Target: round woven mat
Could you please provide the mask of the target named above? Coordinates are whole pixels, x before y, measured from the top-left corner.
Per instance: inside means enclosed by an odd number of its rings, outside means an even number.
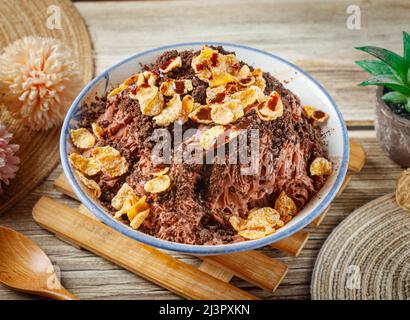
[[[312,277],[311,288],[312,299],[350,299],[354,300],[363,299],[410,299],[410,213],[400,209],[397,205],[393,194],[388,194],[369,203],[355,211],[347,218],[333,231],[324,244],[318,256]]]
[[[78,11],[70,1],[60,0],[47,0],[37,1],[15,0],[13,1],[0,1],[0,51],[16,40],[29,35],[35,35],[60,39],[73,52],[73,56],[79,66],[82,79],[84,85],[92,79],[94,69],[91,40],[86,26]],[[4,107],[0,106],[0,119],[14,135],[13,142],[21,145],[18,154],[21,160],[20,168],[16,177],[6,189],[5,193],[0,198],[0,214],[23,197],[43,180],[59,162],[59,128],[41,132],[30,132],[9,116]],[[50,5],[57,6],[61,14],[61,29],[47,29],[47,19],[54,11],[46,12]]]

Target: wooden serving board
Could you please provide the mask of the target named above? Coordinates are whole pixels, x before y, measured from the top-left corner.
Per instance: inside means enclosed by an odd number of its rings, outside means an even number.
[[[69,208],[65,205],[46,197],[42,197],[33,208],[33,218],[39,225],[55,234],[66,242],[95,253],[130,271],[155,283],[183,297],[190,299],[255,299],[257,298],[229,284],[234,275],[270,292],[274,292],[286,274],[288,269],[287,265],[258,251],[252,251],[213,256],[198,256],[203,262],[196,268],[170,256],[161,251],[131,239],[101,223],[82,204],[76,209]],[[309,238],[309,232],[302,230],[270,246],[297,257]],[[344,184],[339,193],[339,195],[350,180],[350,175],[361,170],[365,162],[366,155],[362,147],[353,140],[350,140],[350,154],[349,171]],[[76,198],[63,174],[55,182],[55,187],[68,196]],[[327,208],[318,219],[311,223],[311,227],[318,227],[330,208]]]
[[[36,1],[16,0],[14,1],[1,1],[0,6],[2,21],[0,25],[0,48],[3,49],[14,41],[26,36],[35,35],[43,37],[51,37],[59,39],[72,51],[74,60],[81,71],[80,75],[83,86],[93,78],[94,68],[91,40],[85,22],[71,1],[65,0],[50,0]],[[21,199],[44,179],[59,162],[59,144],[60,128],[54,128],[49,130],[36,132],[30,131],[10,115],[5,106],[0,104],[0,120],[13,135],[12,142],[21,146],[17,154],[20,159],[20,167],[15,179],[11,181],[10,185],[5,187],[5,193],[0,196],[0,215]],[[60,7],[61,12],[63,29],[53,29],[47,28],[48,9],[51,5]]]

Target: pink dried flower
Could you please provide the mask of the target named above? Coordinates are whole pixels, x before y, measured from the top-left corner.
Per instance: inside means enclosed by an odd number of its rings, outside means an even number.
[[[43,130],[60,125],[64,118],[66,112],[82,86],[78,71],[70,53],[59,40],[51,38],[45,38],[29,36],[16,41],[4,49],[4,53],[0,57],[0,102],[6,106],[15,118],[21,119],[22,123],[32,130]]]
[[[18,164],[20,163],[20,159],[14,155],[19,149],[19,145],[15,144],[11,144],[9,143],[12,137],[12,134],[8,132],[5,126],[0,123],[0,194],[3,193],[3,186],[9,184],[10,180],[14,178],[15,174],[18,169]]]

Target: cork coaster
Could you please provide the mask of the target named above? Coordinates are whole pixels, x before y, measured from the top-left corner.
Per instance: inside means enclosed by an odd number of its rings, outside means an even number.
[[[29,35],[35,35],[60,39],[72,51],[74,59],[77,63],[81,72],[82,81],[84,85],[91,80],[94,70],[91,40],[85,23],[77,10],[69,0],[49,0],[35,1],[17,0],[15,1],[0,1],[0,51],[16,40]],[[0,198],[0,215],[23,197],[43,180],[59,162],[59,128],[41,132],[31,132],[21,126],[19,122],[10,117],[4,106],[0,106],[0,121],[4,123],[10,132],[15,133],[12,142],[21,145],[18,154],[21,160],[20,168],[15,179],[11,181],[10,185],[5,187],[5,192]],[[61,29],[48,29],[47,20],[57,9],[61,16]]]
[[[385,300],[410,299],[410,213],[398,207],[393,193],[369,202],[369,203],[353,212],[333,231],[324,244],[318,256],[312,276],[311,289],[312,299],[350,299],[354,300],[365,299]]]

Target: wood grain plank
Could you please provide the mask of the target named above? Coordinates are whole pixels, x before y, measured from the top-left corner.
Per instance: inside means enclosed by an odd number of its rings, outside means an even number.
[[[348,173],[349,174],[346,174],[345,178],[337,194],[336,193],[336,197],[339,197],[344,191],[351,180],[352,175]]]
[[[199,265],[198,269],[209,274],[218,279],[225,282],[230,282],[234,275],[229,271],[222,268],[216,266],[206,261],[204,261]]]
[[[293,256],[298,257],[300,254],[305,245],[308,240],[309,236],[309,233],[303,230],[302,230],[282,240],[276,242],[271,245],[273,249],[274,248],[280,250]],[[326,213],[322,214],[323,215]]]
[[[330,206],[328,207],[327,207],[323,213],[314,220],[311,222],[310,227],[315,227],[313,228],[319,227],[322,222],[323,221],[330,210]]]
[[[261,253],[256,251],[249,251],[245,253],[233,253],[224,255],[208,256],[203,256],[199,257],[204,261],[217,267],[229,271],[234,275],[270,292],[274,292],[284,278],[288,270],[287,265],[279,261],[272,259]]]
[[[359,143],[353,139],[350,139],[350,153],[349,166],[349,170],[353,172],[360,172],[363,167],[365,163],[367,157],[365,151]]]
[[[72,189],[67,179],[64,174],[62,174],[58,176],[58,178],[54,181],[53,185],[56,189],[64,194],[65,194],[74,199],[78,200],[77,196],[76,195]]]
[[[233,286],[219,280],[154,248],[137,242],[113,230],[109,227],[47,197],[42,197],[36,204],[33,210],[33,217],[38,224],[58,235],[62,235],[71,242],[103,257],[128,270],[188,299],[249,299],[253,300],[257,298]]]

